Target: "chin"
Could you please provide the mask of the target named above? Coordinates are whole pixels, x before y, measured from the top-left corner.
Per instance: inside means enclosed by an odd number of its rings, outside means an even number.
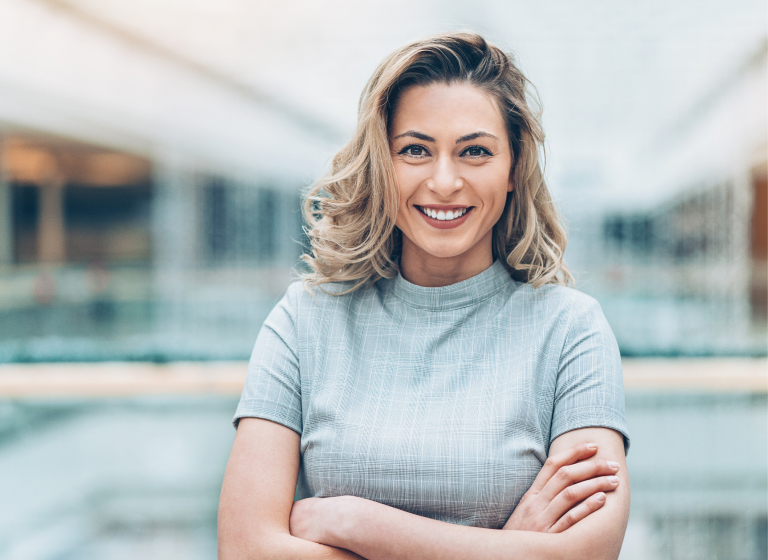
[[[447,259],[460,257],[467,249],[463,247],[458,247],[454,244],[447,245],[445,244],[440,244],[432,246],[426,244],[421,246],[423,251],[436,258],[443,258]]]

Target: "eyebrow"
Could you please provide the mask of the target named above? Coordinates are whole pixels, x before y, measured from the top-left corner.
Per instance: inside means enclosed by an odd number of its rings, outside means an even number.
[[[407,131],[394,137],[393,140],[408,136],[416,138],[425,141],[435,143],[435,139],[425,134],[412,130]],[[456,140],[456,144],[473,140],[482,137],[489,137],[498,140],[498,137],[492,134],[485,132],[475,132],[461,137]]]
[[[477,132],[463,136],[456,140],[456,144],[473,140],[482,137],[489,137],[494,139],[499,140],[496,136],[486,132]]]
[[[393,140],[403,137],[408,136],[414,137],[418,139],[434,143],[436,142],[434,138],[419,132],[411,130],[394,137]]]

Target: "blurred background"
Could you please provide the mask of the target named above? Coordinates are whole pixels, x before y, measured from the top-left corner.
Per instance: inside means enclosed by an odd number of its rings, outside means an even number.
[[[354,129],[358,94],[379,61],[402,43],[432,32],[469,27],[517,54],[519,65],[539,90],[547,139],[547,178],[569,226],[568,260],[580,289],[599,299],[622,349],[632,447],[628,458],[633,492],[632,513],[621,559],[768,559],[768,329],[768,7],[763,0],[647,0],[631,3],[596,0],[367,2],[290,0],[279,2],[223,0],[1,0],[0,7],[0,223],[0,558],[29,560],[214,559],[217,496],[235,429],[230,424],[245,373],[245,364],[262,321],[288,285],[304,246],[299,193],[321,174]]]

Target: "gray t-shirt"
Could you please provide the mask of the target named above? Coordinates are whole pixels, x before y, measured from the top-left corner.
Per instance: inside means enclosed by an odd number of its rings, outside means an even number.
[[[513,280],[498,260],[489,269],[463,282],[439,288],[423,288],[398,277],[346,295],[332,296],[314,288],[312,295],[295,282],[268,317],[256,341],[236,417],[260,417],[279,423],[301,434],[301,460],[298,485],[298,497],[360,496],[423,516],[464,525],[501,528],[532,483],[548,454],[550,443],[564,432],[583,427],[607,427],[622,433],[628,446],[621,365],[617,344],[597,301],[565,286],[546,285],[537,289]],[[336,284],[325,289],[342,291],[346,286]]]

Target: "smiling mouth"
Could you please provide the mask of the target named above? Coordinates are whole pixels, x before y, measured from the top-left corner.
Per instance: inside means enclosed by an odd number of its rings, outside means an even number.
[[[472,207],[458,207],[454,209],[445,211],[446,210],[436,210],[428,207],[415,205],[420,212],[429,217],[441,221],[450,221],[458,219],[467,213]]]

